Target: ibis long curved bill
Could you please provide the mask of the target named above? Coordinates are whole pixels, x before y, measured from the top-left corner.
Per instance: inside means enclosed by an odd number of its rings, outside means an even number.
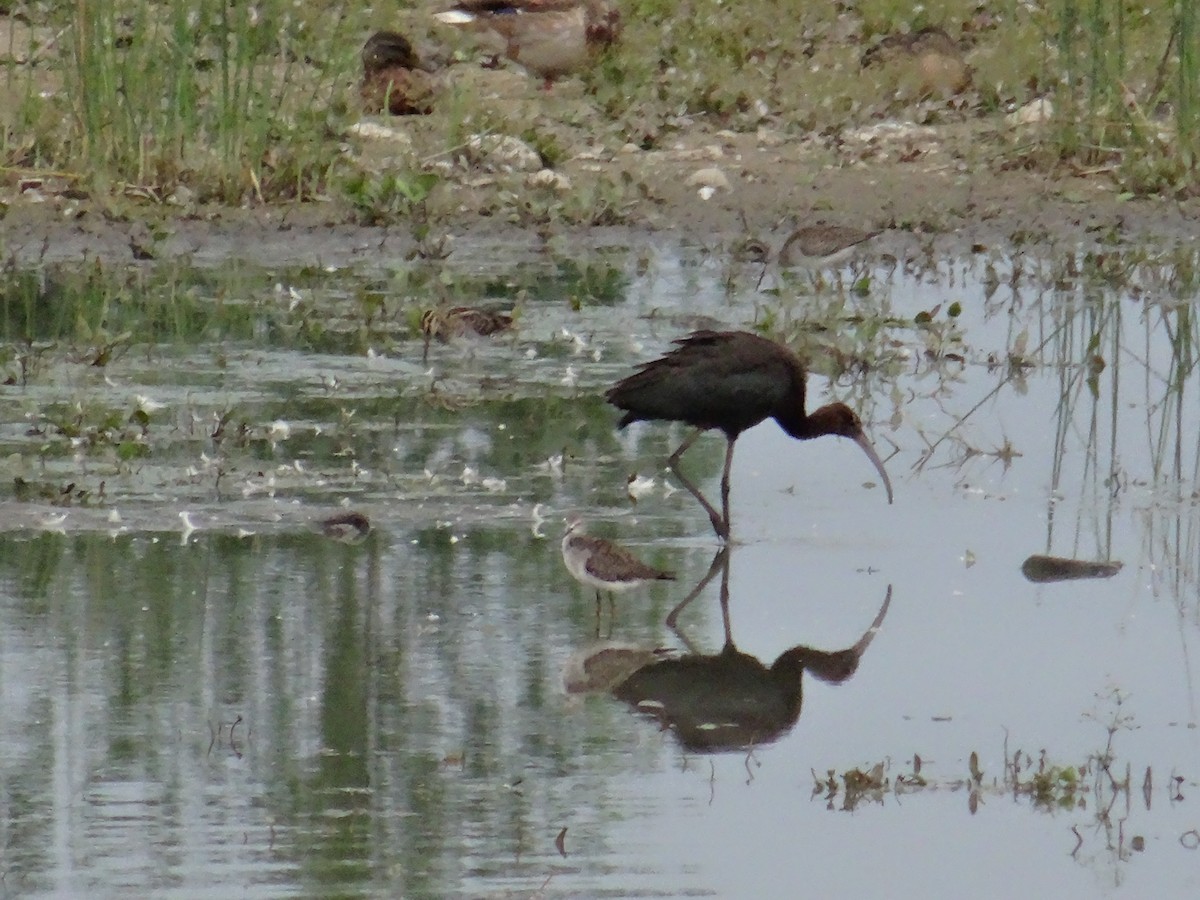
[[[888,475],[881,459],[864,432],[860,432],[853,440],[861,448],[878,472],[882,480],[887,496],[888,503],[893,504],[893,489]]]

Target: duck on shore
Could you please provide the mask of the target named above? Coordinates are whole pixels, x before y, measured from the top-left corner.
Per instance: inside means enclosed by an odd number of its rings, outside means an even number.
[[[544,86],[547,90],[555,79],[582,69],[595,54],[614,43],[620,34],[621,24],[619,11],[605,0],[460,0],[454,6],[435,15],[438,21],[480,33],[496,51],[544,79]]]

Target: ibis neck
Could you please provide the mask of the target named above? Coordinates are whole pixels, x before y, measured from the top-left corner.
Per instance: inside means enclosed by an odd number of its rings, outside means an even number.
[[[799,681],[807,664],[807,657],[811,653],[810,649],[804,646],[797,646],[783,652],[770,667],[771,678],[781,685],[790,685]]]
[[[803,408],[794,409],[778,414],[774,417],[783,430],[792,437],[801,440],[807,440],[831,433],[824,416],[826,406],[815,410],[812,414],[806,415]]]

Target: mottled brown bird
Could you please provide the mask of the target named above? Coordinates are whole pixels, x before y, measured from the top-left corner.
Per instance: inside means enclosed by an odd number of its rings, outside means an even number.
[[[427,360],[430,341],[436,339],[443,343],[453,338],[471,334],[485,337],[512,329],[514,322],[513,316],[508,313],[474,307],[456,306],[457,307],[429,309],[423,312],[420,319],[420,327],[424,338],[423,361]]]
[[[544,87],[548,89],[555,78],[578,71],[587,65],[593,56],[616,41],[621,31],[620,12],[606,0],[461,0],[451,8],[435,15],[440,22],[470,29],[485,36],[486,41],[511,60],[544,78]]]
[[[657,569],[642,562],[625,548],[609,540],[585,533],[585,526],[581,518],[573,515],[568,521],[561,547],[564,563],[568,571],[577,581],[596,590],[597,617],[599,617],[602,591],[608,591],[611,605],[614,592],[623,592],[659,580],[675,580],[673,573]]]
[[[913,65],[918,93],[923,96],[936,94],[951,96],[966,90],[973,81],[973,69],[965,60],[964,49],[945,30],[937,26],[928,26],[915,32],[891,34],[882,38],[864,53],[861,60],[861,67],[899,63]]]
[[[862,244],[880,234],[879,230],[865,231],[851,227],[836,225],[817,224],[798,228],[786,238],[778,253],[779,265],[786,267],[824,268],[838,265],[850,259]]]
[[[371,525],[367,516],[357,512],[348,512],[325,519],[321,523],[322,532],[325,536],[337,541],[345,543],[357,543],[365,539],[371,531]]]
[[[791,349],[749,332],[701,330],[675,341],[676,347],[662,357],[649,362],[606,392],[607,401],[625,412],[618,425],[622,428],[636,421],[680,421],[696,428],[673,453],[667,462],[681,482],[703,506],[719,538],[728,539],[730,532],[729,495],[733,449],[739,434],[770,417],[791,437],[804,441],[826,435],[849,437],[864,451],[882,479],[889,503],[894,499],[889,478],[856,413],[843,403],[831,403],[808,413],[805,409],[806,371]],[[722,430],[728,443],[721,484],[723,513],[719,514],[697,488],[679,470],[679,460],[700,434],[709,429]]]
[[[371,114],[386,113],[394,115],[418,115],[431,113],[437,89],[434,77],[426,70],[408,39],[397,32],[382,31],[371,35],[362,48],[363,80],[359,91],[366,111]]]

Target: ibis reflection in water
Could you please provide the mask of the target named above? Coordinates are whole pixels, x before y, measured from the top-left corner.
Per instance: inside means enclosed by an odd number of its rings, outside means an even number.
[[[891,585],[874,620],[857,642],[846,649],[827,651],[800,645],[790,648],[769,664],[739,650],[733,641],[729,613],[729,549],[719,550],[706,576],[672,612],[668,621],[688,650],[677,655],[660,648],[642,648],[609,644],[594,648],[574,661],[566,679],[569,692],[607,692],[672,730],[684,749],[695,752],[716,752],[748,749],[775,741],[792,729],[801,714],[805,672],[825,683],[841,684],[855,674],[860,660],[881,627],[891,601]],[[720,599],[724,629],[724,647],[712,656],[698,652],[676,624],[679,614],[719,573],[721,577]]]

